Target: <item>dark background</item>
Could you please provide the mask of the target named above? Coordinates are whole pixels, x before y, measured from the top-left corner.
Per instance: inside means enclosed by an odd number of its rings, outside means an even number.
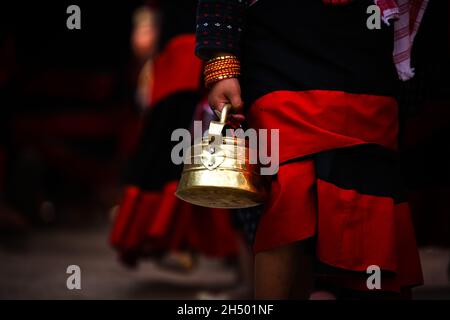
[[[88,234],[87,239],[106,242],[110,208],[117,204],[120,198],[121,171],[133,148],[140,116],[133,103],[132,57],[130,47],[131,17],[133,11],[143,2],[130,0],[112,1],[95,0],[53,1],[5,1],[0,4],[0,249],[16,246],[18,240],[25,240],[37,230],[44,232],[37,241],[66,241],[65,232],[69,228],[101,226],[103,234]],[[431,0],[415,43],[413,64],[416,68],[416,79],[398,85],[401,130],[400,137],[402,168],[414,217],[419,245],[446,248],[450,247],[450,162],[449,1]],[[81,30],[68,30],[66,8],[73,3],[81,7]],[[183,1],[163,0],[163,4],[172,6],[178,15],[190,14],[194,23],[194,13],[183,11]],[[75,251],[81,251],[79,243],[67,239]],[[47,232],[62,232],[54,238],[47,238]],[[167,288],[158,287],[162,295],[167,294]],[[163,31],[170,34],[170,23]],[[84,231],[73,236],[86,236]],[[56,254],[55,261],[65,256]],[[130,297],[142,297],[138,292]]]

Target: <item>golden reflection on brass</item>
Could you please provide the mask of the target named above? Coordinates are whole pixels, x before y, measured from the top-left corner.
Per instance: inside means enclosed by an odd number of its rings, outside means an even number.
[[[183,172],[175,195],[183,200],[196,205],[214,208],[244,208],[256,206],[262,204],[267,196],[270,176],[261,176],[258,164],[250,164],[249,158],[250,150],[245,140],[234,137],[225,137],[221,136],[231,105],[226,105],[223,110],[219,122],[212,120],[209,129],[209,137],[203,139],[201,143],[193,146],[188,154],[190,162],[185,161]],[[218,138],[222,139],[221,144],[213,143]]]

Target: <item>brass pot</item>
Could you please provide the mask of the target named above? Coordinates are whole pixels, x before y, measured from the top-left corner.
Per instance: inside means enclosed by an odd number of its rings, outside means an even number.
[[[226,208],[230,209],[252,207],[262,204],[267,196],[268,177],[259,175],[259,164],[251,164],[249,160],[250,150],[246,141],[235,137],[222,137],[222,131],[225,125],[228,112],[231,106],[226,104],[221,114],[220,122],[211,120],[208,137],[192,147],[185,158],[184,169],[175,195],[183,200],[196,205],[214,208]]]

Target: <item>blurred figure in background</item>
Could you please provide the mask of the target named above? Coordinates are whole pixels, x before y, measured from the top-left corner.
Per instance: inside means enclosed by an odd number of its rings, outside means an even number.
[[[125,129],[121,131],[120,140],[120,154],[122,167],[126,167],[128,160],[136,149],[141,128],[143,124],[145,111],[150,105],[150,92],[152,87],[154,59],[158,51],[158,47],[160,28],[160,13],[155,1],[147,1],[143,6],[139,7],[133,12],[132,21],[132,27],[130,43],[132,53],[126,74],[126,81],[124,85],[127,103],[130,107],[128,117],[124,118],[122,125]],[[114,218],[116,206],[111,212]]]
[[[130,266],[135,266],[140,258],[150,256],[157,262],[168,262],[164,266],[173,266],[180,270],[191,270],[195,265],[197,253],[213,257],[236,259],[240,249],[238,235],[233,226],[229,214],[223,210],[214,210],[190,205],[178,199],[174,195],[182,167],[174,165],[171,159],[171,151],[176,142],[171,142],[172,131],[181,128],[189,129],[196,114],[198,119],[202,119],[204,115],[201,102],[203,97],[201,76],[202,61],[194,56],[195,38],[195,1],[163,1],[160,5],[162,24],[159,39],[161,50],[150,67],[148,59],[138,77],[137,87],[138,99],[145,110],[138,145],[130,161],[125,174],[125,184],[122,201],[110,237],[111,245],[118,250],[121,261]],[[148,31],[149,10],[141,8],[135,13],[135,28],[133,32],[133,49],[136,55],[147,58],[147,43],[153,32]],[[247,274],[238,280],[248,289],[249,276]],[[242,275],[247,269],[241,265]],[[151,71],[151,80],[147,82]]]
[[[133,16],[133,29],[131,39],[132,50],[134,57],[134,63],[132,66],[132,81],[134,82],[136,90],[135,97],[136,106],[142,111],[149,105],[150,99],[150,88],[152,87],[153,61],[154,57],[157,52],[157,47],[160,27],[159,22],[160,19],[159,12],[155,4],[140,7],[136,10]]]

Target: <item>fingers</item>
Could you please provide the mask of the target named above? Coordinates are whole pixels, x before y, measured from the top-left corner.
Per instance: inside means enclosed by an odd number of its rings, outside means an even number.
[[[241,92],[239,83],[237,79],[227,79],[217,82],[211,89],[208,98],[211,107],[216,110],[221,111],[226,103],[230,103],[232,106],[232,113],[242,113],[243,103],[241,96]]]
[[[236,78],[230,79],[222,80],[213,85],[208,96],[208,100],[210,105],[212,109],[222,112],[224,105],[228,103],[232,105],[231,115],[229,117],[230,122],[232,127],[238,126],[239,123],[245,120],[245,118],[242,114],[243,110],[243,102],[241,97],[241,93],[239,81]]]
[[[240,90],[238,91],[240,92],[234,92],[228,97],[233,109],[233,112],[237,113],[241,113],[243,108],[243,102],[241,97]]]
[[[211,89],[208,96],[208,102],[212,109],[220,111],[222,110],[225,103],[228,103],[227,93],[225,92],[227,91],[225,86],[219,82],[218,81]]]
[[[211,108],[214,110],[222,111],[223,107],[225,104],[225,97],[220,96],[217,94],[210,93],[208,98],[208,102]]]

